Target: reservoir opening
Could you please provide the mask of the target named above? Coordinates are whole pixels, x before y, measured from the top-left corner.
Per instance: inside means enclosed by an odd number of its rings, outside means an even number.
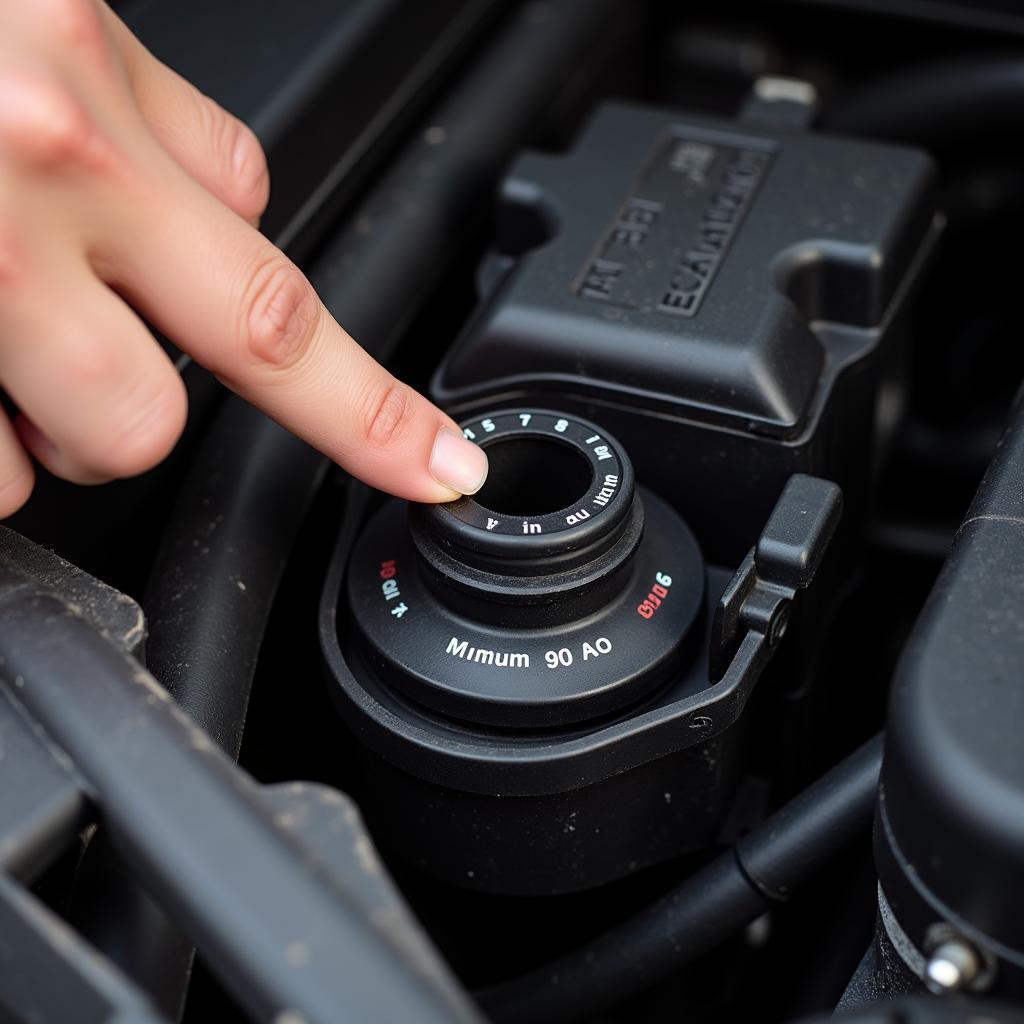
[[[558,511],[582,500],[593,482],[593,471],[588,459],[575,449],[554,439],[537,437],[499,440],[486,447],[490,467],[487,482],[474,498],[484,508],[499,514],[524,517],[539,516]]]

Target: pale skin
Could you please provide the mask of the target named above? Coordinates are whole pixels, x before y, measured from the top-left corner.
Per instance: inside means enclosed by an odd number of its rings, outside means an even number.
[[[441,410],[379,366],[332,318],[300,271],[255,228],[269,198],[268,168],[260,145],[249,129],[152,56],[100,0],[0,0],[0,384],[20,411],[13,421],[0,412],[0,518],[12,514],[29,498],[35,480],[34,460],[68,481],[87,485],[139,474],[160,462],[175,445],[188,415],[182,379],[139,318],[144,316],[223,383],[361,479],[385,491],[417,501],[442,502],[479,489],[486,475],[486,457]]]

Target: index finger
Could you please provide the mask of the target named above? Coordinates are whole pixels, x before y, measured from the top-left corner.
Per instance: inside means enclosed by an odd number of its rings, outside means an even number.
[[[115,231],[103,260],[106,272],[144,314],[183,349],[248,400],[361,479],[390,493],[416,501],[437,502],[476,492],[486,479],[487,461],[484,451],[464,438],[454,422],[420,394],[400,382],[361,349],[326,310],[301,271],[271,243],[189,179],[172,171],[173,192],[167,203],[153,204],[133,214],[126,230]]]

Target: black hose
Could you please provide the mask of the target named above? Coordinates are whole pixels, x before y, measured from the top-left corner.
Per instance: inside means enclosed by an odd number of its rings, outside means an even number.
[[[837,100],[825,110],[820,124],[826,131],[915,143],[941,153],[986,137],[1013,139],[1024,130],[1024,58],[1002,52],[932,61],[878,77]]]
[[[786,901],[814,872],[833,860],[870,827],[882,757],[882,737],[877,735],[746,835],[729,851],[719,856],[652,905],[585,946],[525,976],[487,990],[478,996],[483,1009],[495,1022],[567,1023],[582,1020],[652,987],[723,942],[772,906]]]
[[[491,213],[498,179],[522,146],[542,137],[555,119],[571,119],[589,90],[623,62],[615,59],[637,24],[637,13],[612,0],[535,0],[521,5],[493,47],[481,55],[447,100],[432,112],[421,133],[378,182],[344,230],[318,255],[314,283],[323,300],[352,336],[380,360],[389,356],[400,334],[425,303],[448,268]]]
[[[147,667],[182,707],[232,759],[237,759],[260,643],[286,560],[327,465],[322,456],[246,403],[233,397],[224,403],[194,461],[173,509],[143,603],[149,627]]]

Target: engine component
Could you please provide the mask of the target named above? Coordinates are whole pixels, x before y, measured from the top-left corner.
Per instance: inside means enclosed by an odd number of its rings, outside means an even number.
[[[341,709],[376,758],[371,787],[423,840],[395,842],[429,871],[466,886],[512,892],[557,893],[591,886],[716,840],[743,763],[734,722],[787,623],[791,597],[808,583],[835,525],[840,493],[834,485],[792,483],[810,468],[843,485],[852,520],[830,570],[837,578],[854,561],[866,506],[880,384],[899,357],[902,313],[942,223],[931,205],[931,162],[920,152],[627,107],[602,109],[567,157],[523,157],[504,185],[496,254],[480,269],[483,302],[433,379],[434,396],[463,414],[467,431],[494,453],[493,477],[481,498],[406,516],[396,502],[381,508],[351,551],[344,602],[338,598],[351,537],[338,548],[325,592],[321,635]],[[815,640],[796,640],[787,673],[791,693],[808,692]],[[818,604],[793,629],[799,638],[820,636],[829,608]],[[624,448],[638,461],[636,498]],[[582,835],[612,836],[597,848]],[[550,394],[558,393],[557,411],[544,411]]]
[[[790,475],[801,472],[827,476],[843,486],[852,523],[860,520],[872,451],[876,402],[887,367],[897,360],[907,300],[933,247],[942,221],[934,215],[931,162],[919,151],[633,107],[609,106],[599,111],[568,156],[523,156],[505,181],[496,223],[498,255],[480,272],[485,301],[433,378],[433,396],[464,417],[501,403],[541,402],[557,393],[559,407],[594,418],[616,434],[634,455],[638,476],[685,515],[709,559],[734,564],[742,557]]]
[[[710,862],[680,886],[591,943],[527,977],[515,979],[479,995],[488,1016],[496,1022],[526,1021],[565,1024],[589,1019],[624,998],[629,991],[644,991],[655,977],[667,977],[736,932],[739,922],[750,922],[770,908],[785,903],[812,874],[867,830],[875,797],[882,750],[880,737],[869,741],[787,805],[750,831],[731,849]]]
[[[1024,595],[1024,408],[1018,402],[1016,415],[983,482],[903,658],[893,691],[878,809],[875,849],[885,938],[917,979],[932,990],[951,991],[962,988],[1015,996],[1024,990],[1024,907],[1018,886],[1024,850],[1024,763],[1020,738],[1024,720],[1019,681],[1024,670],[1024,633],[1020,612]]]
[[[477,1014],[420,935],[395,891],[361,875],[375,873],[372,847],[346,799],[323,786],[287,786],[264,790],[215,747],[129,652],[138,650],[146,627],[138,605],[46,552],[0,533],[0,717],[14,717],[51,764],[29,784],[39,793],[49,788],[50,799],[5,820],[16,829],[3,837],[0,873],[12,865],[29,871],[28,848],[52,858],[56,832],[80,829],[79,814],[52,772],[103,809],[103,832],[174,920],[183,926],[255,1019],[329,1021],[342,1001],[363,1018],[477,1021]],[[125,974],[97,954],[28,893],[0,878],[0,915],[5,937],[0,949],[0,1008],[12,997],[28,1007],[24,1020],[157,1020],[156,1014]],[[347,837],[342,849],[363,845],[362,868],[336,869],[338,835]],[[49,588],[65,578],[75,599],[63,599]],[[292,935],[302,954],[289,956],[279,938]],[[57,989],[39,984],[35,971],[61,979]],[[235,935],[246,935],[246,952],[227,951]],[[21,950],[28,964],[14,971],[8,963]],[[189,830],[195,816],[205,823],[200,836]],[[0,735],[20,739],[6,721]],[[386,945],[401,953],[381,957]],[[247,870],[237,870],[242,850]]]
[[[154,54],[256,130],[267,150],[275,197],[262,222],[352,337],[410,387],[429,392],[489,454],[493,474],[479,494],[447,506],[413,507],[368,490],[182,358],[190,421],[172,460],[137,480],[81,490],[42,471],[15,527],[40,545],[0,529],[0,1018],[21,1021],[334,1021],[337,1017],[514,1021],[820,1020],[836,1006],[849,1021],[1016,1021],[1024,998],[1022,709],[1024,561],[1024,393],[997,452],[1001,426],[1024,369],[1015,296],[1015,242],[1024,223],[1021,158],[1012,145],[1024,20],[1005,3],[790,1],[699,10],[654,0],[442,1],[320,0],[242,17],[227,0],[109,0]],[[366,83],[355,104],[340,103],[346,80]],[[949,240],[931,266],[945,218]]]
[[[759,542],[733,580],[722,567],[706,567],[687,525],[656,495],[635,485],[628,456],[601,427],[573,416],[536,408],[489,413],[463,427],[489,449],[492,474],[481,493],[446,506],[413,508],[392,500],[376,512],[356,541],[344,535],[333,558],[321,609],[321,638],[338,706],[364,742],[374,805],[389,809],[374,825],[402,856],[459,885],[499,891],[547,894],[586,888],[715,841],[731,801],[739,766],[735,721],[783,632],[780,625],[797,590],[810,583],[838,522],[840,498],[836,485],[804,476],[792,479]],[[712,680],[711,659],[725,670]]]

